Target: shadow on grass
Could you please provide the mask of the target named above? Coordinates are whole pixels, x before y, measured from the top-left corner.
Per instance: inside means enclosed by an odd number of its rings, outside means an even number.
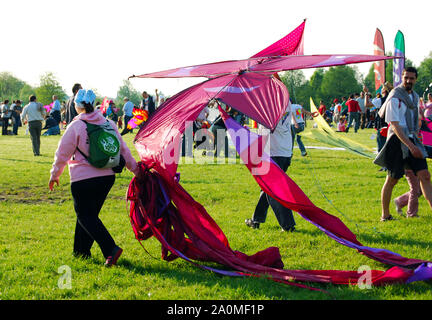
[[[363,233],[362,235],[357,237],[362,239],[362,243],[367,246],[372,247],[374,243],[379,245],[378,249],[387,249],[381,246],[388,244],[396,245],[400,245],[408,247],[415,246],[419,247],[423,249],[429,249],[431,245],[431,241],[423,241],[407,238],[401,238],[397,239],[393,237],[395,236],[385,234],[381,234],[374,236],[368,235]]]
[[[423,249],[429,249],[431,245],[431,241],[423,241],[407,238],[396,238],[392,235],[389,235],[382,232],[376,233],[372,235],[363,232],[360,234],[355,234],[358,240],[364,245],[370,247],[374,247],[380,249],[388,249],[382,246],[387,244],[392,245],[400,245],[408,247],[415,246],[419,247]],[[321,235],[326,235],[318,229],[311,230],[307,229],[301,229],[297,228],[295,232],[296,233],[306,234],[315,237]],[[375,244],[379,245],[376,247],[373,245]]]
[[[226,287],[232,288],[234,292],[246,292],[246,295],[264,297],[266,297],[262,299],[277,300],[373,300],[382,299],[382,293],[376,288],[369,290],[357,290],[347,286],[322,283],[299,283],[314,288],[324,291],[323,292],[315,291],[284,284],[274,282],[269,279],[250,277],[230,277],[208,272],[200,269],[184,270],[185,265],[179,265],[177,269],[173,269],[171,266],[167,268],[151,266],[144,266],[134,263],[129,260],[122,260],[118,266],[126,269],[131,272],[141,275],[154,275],[159,277],[168,278],[183,283],[185,282],[191,285],[196,285],[205,286],[209,288]],[[205,265],[224,270],[231,270],[221,265],[208,263]],[[223,297],[210,298],[211,299],[219,300]],[[424,289],[425,292],[431,289]]]
[[[34,157],[34,159],[23,159],[5,158],[0,158],[0,160],[7,161],[19,162],[32,163],[47,164],[51,165],[53,161],[53,156],[46,156],[42,155],[39,157]],[[36,160],[41,158],[47,158],[50,160],[46,161]]]

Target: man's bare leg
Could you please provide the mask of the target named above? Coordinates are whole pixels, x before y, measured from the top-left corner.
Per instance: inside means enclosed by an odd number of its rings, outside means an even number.
[[[398,183],[399,179],[396,179],[389,176],[387,176],[381,192],[382,215],[381,219],[387,219],[390,215],[390,209],[389,209],[392,193],[394,186]],[[432,185],[431,187],[431,200],[432,198]]]

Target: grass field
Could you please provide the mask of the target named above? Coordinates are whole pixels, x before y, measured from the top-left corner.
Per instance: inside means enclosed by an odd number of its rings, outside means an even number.
[[[24,135],[24,127],[18,136],[0,136],[0,299],[153,299],[160,300],[183,299],[199,300],[324,299],[356,300],[381,299],[432,299],[431,284],[423,282],[365,289],[354,286],[308,284],[326,290],[331,295],[279,284],[263,279],[237,278],[223,277],[200,269],[180,259],[168,263],[160,259],[160,244],[154,237],[144,242],[148,255],[136,240],[132,231],[124,198],[132,174],[126,171],[118,176],[101,213],[101,218],[116,241],[125,250],[117,266],[108,269],[103,266],[104,260],[98,246],[94,245],[90,261],[72,257],[73,236],[76,220],[72,202],[67,168],[60,179],[60,186],[53,193],[48,190],[49,173],[59,136],[42,137],[41,157],[33,157],[29,136]],[[242,164],[181,164],[179,168],[182,184],[189,193],[204,206],[226,234],[232,248],[251,255],[270,246],[279,246],[286,269],[321,269],[358,270],[360,266],[366,265],[373,269],[384,270],[389,267],[372,260],[332,240],[315,227],[295,214],[298,232],[288,234],[281,232],[273,213],[269,212],[267,221],[258,231],[245,227],[244,220],[252,216],[259,194],[259,187]],[[380,191],[386,175],[369,160],[344,151],[308,149],[308,157],[301,157],[299,149],[295,147],[293,161],[287,172],[316,205],[341,219],[358,237],[359,241],[368,246],[388,249],[409,258],[432,259],[432,214],[424,198],[420,198],[419,219],[408,219],[398,216],[392,206],[392,213],[398,220],[380,223]],[[365,129],[356,134],[350,132],[347,137],[375,148],[375,140],[370,139],[375,130]],[[408,186],[404,179],[395,187],[394,196],[407,192]],[[133,135],[126,135],[126,140],[136,158],[138,157],[132,143]],[[303,138],[306,146],[317,146],[323,144]],[[67,271],[71,276],[71,282],[64,282]]]

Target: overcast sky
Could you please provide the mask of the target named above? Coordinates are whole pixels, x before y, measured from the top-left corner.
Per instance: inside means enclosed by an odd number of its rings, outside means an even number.
[[[152,1],[140,0],[79,0],[69,1],[47,0],[15,0],[1,2],[2,24],[0,48],[0,72],[7,71],[34,86],[38,85],[40,75],[52,71],[68,95],[74,83],[79,82],[86,88],[96,89],[100,95],[115,97],[119,87],[128,76],[164,70],[177,67],[228,60],[248,58],[287,34],[296,27],[306,18],[304,54],[373,54],[373,39],[377,27],[383,32],[386,52],[394,51],[393,42],[397,31],[401,30],[405,36],[406,56],[417,66],[432,50],[430,31],[432,6],[431,1],[374,1],[368,0],[356,1],[338,0],[318,1],[303,0],[295,1],[283,0],[264,1],[246,0],[183,0],[179,1],[163,0]],[[131,79],[133,85],[138,91],[146,90],[151,93],[157,88],[164,93],[171,95],[203,79],[184,79]],[[372,63],[357,64],[361,72],[366,74]],[[313,70],[304,72],[308,78]]]

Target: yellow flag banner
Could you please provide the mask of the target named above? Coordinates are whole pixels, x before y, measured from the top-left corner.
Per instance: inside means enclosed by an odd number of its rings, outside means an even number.
[[[317,109],[311,97],[310,101],[311,113],[315,112],[319,115],[313,118],[317,125],[317,129],[307,130],[309,131],[301,134],[310,138],[332,146],[341,147],[348,151],[353,153],[359,155],[372,159],[375,159],[375,155],[372,149],[348,138],[340,136],[340,134],[338,134],[332,129],[324,118],[319,114]]]

